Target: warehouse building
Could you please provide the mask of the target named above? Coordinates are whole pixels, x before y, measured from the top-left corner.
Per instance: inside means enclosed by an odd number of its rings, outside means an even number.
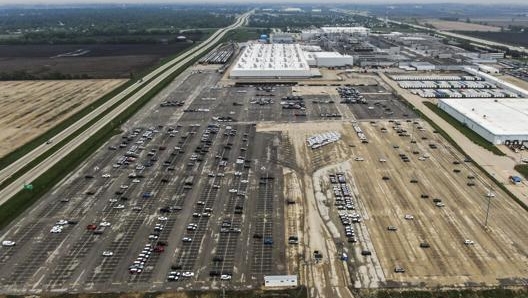
[[[327,34],[347,34],[361,36],[365,36],[369,35],[370,31],[371,30],[365,27],[321,27],[321,29],[322,33]]]
[[[336,67],[349,66],[353,65],[353,57],[348,55],[343,55],[337,52],[304,52],[306,60],[310,66],[325,67]]]
[[[473,98],[457,99],[453,98],[447,99],[438,99],[438,107],[440,108],[487,140],[494,144],[503,144],[507,145],[528,143],[528,110],[528,99],[524,98],[510,98],[506,99],[484,98],[477,99]]]
[[[255,77],[274,78],[296,77],[301,78],[310,77],[316,75],[317,70],[313,71],[311,70],[303,52],[298,44],[262,44],[256,43],[254,44],[248,44],[233,67],[230,73],[231,78]]]

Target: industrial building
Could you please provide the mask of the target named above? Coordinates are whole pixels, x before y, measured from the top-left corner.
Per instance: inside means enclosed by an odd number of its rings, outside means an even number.
[[[370,29],[363,27],[321,27],[321,29],[322,33],[329,34],[346,34],[362,36],[366,36],[370,33]]]
[[[324,35],[343,35],[343,34],[355,36],[368,36],[370,33],[370,29],[363,27],[322,27],[318,29],[314,29],[302,30],[301,35],[301,39],[306,41]]]
[[[267,44],[255,43],[253,44],[248,44],[233,67],[230,73],[230,78],[247,77],[266,77],[273,78],[296,77],[310,77],[318,74],[317,70],[313,71],[311,70],[303,52],[298,44]]]
[[[528,108],[528,99],[524,98],[510,98],[506,99],[484,98],[476,99],[472,98],[458,99],[453,98],[447,99],[443,98],[438,100],[438,107],[440,108],[487,140],[494,144],[503,144],[507,145],[514,144],[521,144],[528,141]]]
[[[349,66],[353,65],[353,57],[348,55],[343,55],[337,52],[304,52],[306,60],[310,66],[325,67],[336,67]]]
[[[288,287],[297,287],[298,285],[298,280],[297,275],[267,275],[269,276],[264,276],[264,286],[267,287],[271,288]]]
[[[274,33],[270,35],[270,43],[288,43],[286,44],[294,43],[295,40],[293,34],[289,33]]]

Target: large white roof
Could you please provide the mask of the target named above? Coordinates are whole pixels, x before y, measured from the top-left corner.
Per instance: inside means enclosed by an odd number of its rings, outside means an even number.
[[[278,70],[283,69],[287,70],[292,69],[304,69],[308,70],[309,66],[304,57],[302,50],[298,44],[262,44],[249,44],[243,52],[236,64],[234,70],[238,69],[251,70]]]
[[[371,30],[365,27],[321,27],[321,31],[325,33],[357,33],[368,34]]]
[[[498,135],[528,135],[528,98],[465,98],[461,99],[449,98],[443,98],[438,101],[455,109],[466,117],[477,123],[493,134]]]
[[[307,62],[303,52],[298,44],[270,44],[255,43],[248,44],[240,56],[238,60],[232,69],[230,75],[232,77],[308,77],[312,76],[308,62]]]

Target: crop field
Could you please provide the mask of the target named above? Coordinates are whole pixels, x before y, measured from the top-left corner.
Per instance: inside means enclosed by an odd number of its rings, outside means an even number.
[[[65,45],[0,45],[0,72],[7,73],[18,71],[25,71],[36,76],[44,76],[57,72],[74,76],[87,76],[91,78],[129,78],[131,73],[138,73],[158,63],[162,58],[176,54],[191,46],[191,43],[182,42],[167,44],[87,44]],[[83,53],[79,56],[68,56],[68,53]]]
[[[471,23],[467,23],[458,21],[449,21],[432,19],[428,19],[423,21],[423,23],[431,24],[433,26],[437,29],[441,30],[450,31],[475,31],[494,32],[498,32],[502,29],[500,27],[485,25]]]
[[[54,126],[125,82],[125,80],[74,80],[70,81],[12,81],[0,82],[1,105],[0,118],[0,156],[3,156]]]
[[[470,32],[461,32],[462,34],[470,36],[498,42],[506,43],[507,44],[523,46],[528,47],[528,33],[524,32],[525,33],[509,32],[482,32],[472,31]]]

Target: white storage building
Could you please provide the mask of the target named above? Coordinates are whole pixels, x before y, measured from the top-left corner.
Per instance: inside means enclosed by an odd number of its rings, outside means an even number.
[[[432,64],[428,62],[411,62],[409,65],[414,68],[418,71],[424,71],[435,70],[435,65]]]
[[[246,46],[230,73],[230,77],[234,78],[241,77],[264,77],[273,78],[296,77],[311,77],[313,73],[310,69],[303,52],[298,44],[269,44],[253,43]]]
[[[284,287],[297,287],[298,285],[298,280],[297,275],[267,275],[269,276],[264,276],[264,286],[267,287],[273,288]]]
[[[450,98],[442,98],[438,100],[438,107],[445,111],[452,116],[487,140],[494,144],[504,144],[528,142],[528,99],[524,98],[509,98],[505,99],[485,98],[466,98],[462,99]]]
[[[306,60],[310,66],[327,67],[338,67],[350,65],[353,65],[353,57],[348,55],[343,55],[337,52],[304,52]]]
[[[354,35],[365,36],[369,35],[370,31],[371,30],[365,27],[321,27],[321,29],[322,33],[331,34],[337,34],[335,33],[344,34],[349,34]]]

